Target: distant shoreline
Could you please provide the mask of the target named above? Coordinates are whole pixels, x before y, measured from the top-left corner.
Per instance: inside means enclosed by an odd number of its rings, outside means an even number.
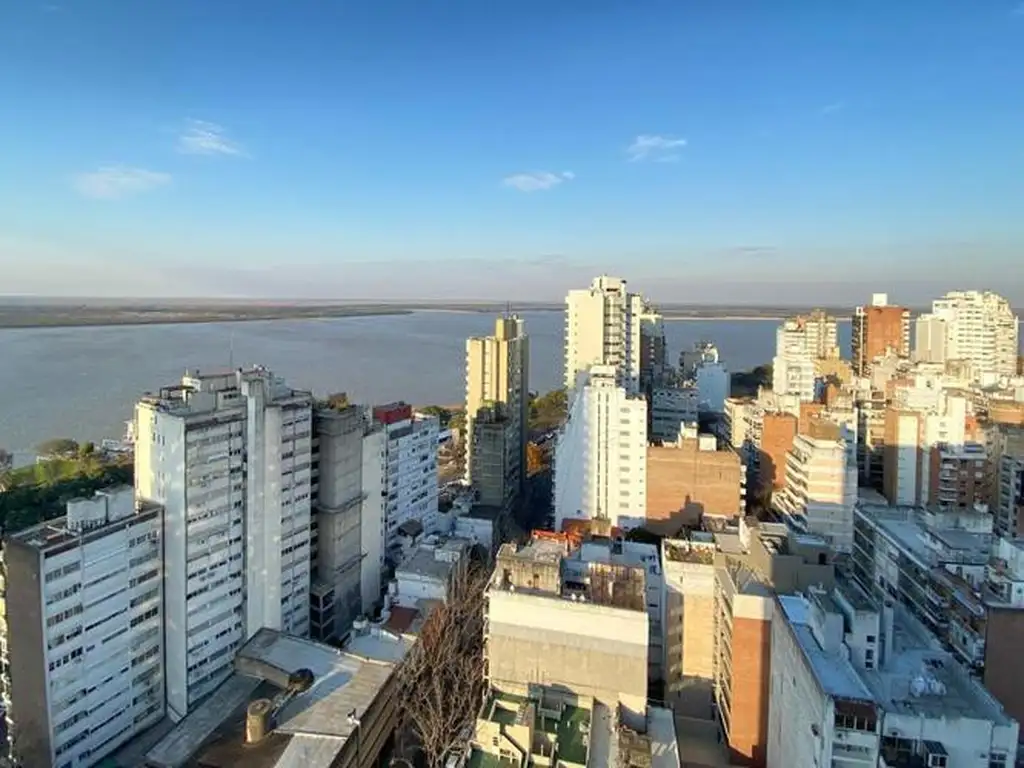
[[[748,321],[769,321],[782,322],[786,320],[788,316],[781,316],[767,315],[763,316],[741,315],[719,315],[710,313],[705,315],[670,316],[664,316],[663,321],[669,322],[704,321],[702,322],[717,321],[733,322]],[[836,317],[838,323],[850,322],[850,318],[846,317]]]

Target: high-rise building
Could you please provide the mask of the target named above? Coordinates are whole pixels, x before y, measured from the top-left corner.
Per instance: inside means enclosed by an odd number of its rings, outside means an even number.
[[[996,530],[1003,536],[1015,539],[1024,531],[1024,427],[1013,425],[1000,425],[992,432],[987,445],[990,470],[988,496]]]
[[[5,537],[0,572],[0,695],[7,721],[7,736],[18,765],[31,766],[94,766],[115,750],[163,718],[165,711],[163,658],[164,632],[162,566],[162,511],[158,504],[135,503],[131,487],[111,489],[67,503],[65,516]]]
[[[166,688],[168,714],[177,721],[198,701],[230,675],[233,652],[262,627],[303,635],[309,634],[312,396],[293,390],[261,366],[247,370],[204,374],[187,372],[180,383],[143,398],[135,407],[135,481],[138,500],[163,505]]]
[[[891,352],[902,358],[907,358],[910,354],[910,312],[906,307],[888,305],[888,294],[881,293],[872,295],[872,302],[870,306],[857,306],[852,319],[852,360],[853,372],[858,376],[868,376],[876,358]]]
[[[353,404],[339,408],[320,406],[314,410],[313,482],[315,491],[311,535],[313,582],[311,587],[310,634],[319,641],[345,637],[358,617],[369,612],[379,597],[383,564],[384,511],[381,490],[383,471],[382,431],[369,423],[364,409]]]
[[[570,392],[576,387],[578,374],[587,372],[594,365],[611,366],[615,372],[617,383],[632,395],[640,391],[641,361],[641,337],[642,317],[645,312],[645,303],[641,295],[628,292],[625,280],[615,277],[601,276],[594,279],[589,288],[569,291],[566,299],[565,386]]]
[[[639,318],[641,351],[640,360],[640,387],[643,392],[648,393],[655,387],[663,382],[667,368],[665,330],[662,315],[647,304]]]
[[[933,302],[932,315],[944,321],[946,330],[945,355],[947,359],[968,362],[976,379],[994,376],[1012,376],[1016,374],[1018,349],[1018,322],[1007,300],[991,291],[954,291]]]
[[[521,488],[524,471],[521,450],[521,432],[518,428],[517,421],[509,417],[503,404],[495,403],[489,406],[480,408],[472,422],[472,433],[468,436],[467,457],[472,456],[473,471],[472,480],[476,502],[482,507],[488,507],[500,513],[510,512]]]
[[[492,474],[481,478],[475,471],[475,424],[479,410],[489,408],[493,415],[493,406],[498,403],[508,436],[515,441],[516,453],[512,465],[506,468],[514,474],[512,491],[518,496],[524,488],[526,476],[526,448],[528,436],[529,393],[529,342],[524,321],[515,315],[497,318],[494,335],[468,338],[466,345],[466,480],[476,487],[489,479],[498,480]],[[481,489],[483,494],[491,497],[505,495],[504,489]]]
[[[566,519],[606,519],[616,526],[626,528],[643,524],[646,507],[646,450],[647,404],[644,398],[618,385],[616,368],[607,366],[592,366],[589,372],[580,375],[568,418],[556,444],[554,470],[554,504],[557,530],[561,530]]]
[[[712,342],[700,341],[695,343],[692,350],[685,351],[680,355],[681,373],[683,379],[690,382],[698,389],[698,401],[699,411],[703,414],[715,414],[720,415],[724,413],[726,399],[730,393],[730,376],[724,364],[721,360],[719,350]]]
[[[777,329],[776,354],[773,360],[773,371],[772,390],[779,395],[796,395],[803,401],[815,400],[817,373],[816,361],[823,359],[833,359],[838,357],[838,340],[836,319],[819,310],[808,315],[799,315],[788,319]]]
[[[399,526],[411,521],[419,522],[425,532],[435,532],[438,522],[438,444],[439,422],[436,417],[415,413],[410,405],[402,401],[372,408],[373,420],[383,432],[382,491],[385,495],[384,510],[385,529],[384,542],[386,549],[396,544]]]
[[[914,360],[918,362],[945,364],[946,360],[947,333],[946,320],[929,313],[920,315],[915,320]]]

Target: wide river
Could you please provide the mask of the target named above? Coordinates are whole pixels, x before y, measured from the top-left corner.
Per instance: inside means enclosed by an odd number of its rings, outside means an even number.
[[[488,314],[430,311],[406,315],[305,320],[281,320],[228,323],[0,330],[0,446],[16,452],[22,460],[42,441],[55,436],[87,440],[122,436],[134,402],[141,394],[176,382],[187,368],[210,369],[255,364],[267,366],[294,386],[323,394],[345,390],[356,402],[381,403],[401,399],[417,404],[460,402],[464,396],[465,338],[492,332],[494,319]],[[745,370],[771,360],[778,320],[688,320],[666,322],[669,360],[675,363],[680,352],[699,340],[714,340],[731,370]],[[523,314],[531,341],[531,390],[545,391],[561,385],[564,314],[552,311]],[[839,325],[844,351],[848,354],[849,324]]]

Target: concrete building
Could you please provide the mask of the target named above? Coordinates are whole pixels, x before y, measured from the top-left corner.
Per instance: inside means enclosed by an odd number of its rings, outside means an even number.
[[[522,431],[516,419],[509,418],[506,408],[498,402],[493,405],[479,408],[472,424],[472,432],[468,434],[467,458],[472,455],[472,487],[479,504],[510,512],[520,494],[525,473],[522,450]]]
[[[882,499],[863,494],[855,512],[854,548],[851,559],[851,573],[862,589],[879,601],[891,599],[903,605],[950,648],[966,665],[981,668],[984,663],[984,627],[975,621],[985,615],[975,594],[985,582],[993,544],[992,517],[988,513],[971,510],[915,507],[889,507]]]
[[[346,637],[357,617],[370,611],[381,593],[381,571],[384,565],[384,513],[381,493],[383,472],[382,430],[371,428],[363,408],[351,405],[341,409],[321,407],[314,410],[313,473],[314,506],[311,528],[311,551],[313,579],[311,587],[310,632],[315,639],[322,640]]]
[[[554,505],[556,530],[561,530],[566,519],[607,519],[614,526],[626,528],[642,524],[646,508],[646,450],[647,404],[645,399],[618,385],[616,369],[610,366],[595,366],[586,374],[582,374],[567,420],[560,433],[555,450],[554,473]]]
[[[413,636],[360,621],[348,643],[341,649],[270,630],[260,630],[237,652],[230,677],[191,713],[146,752],[143,759],[130,764],[158,768],[185,768],[189,766],[256,766],[263,768],[367,768],[378,765],[396,727],[398,714],[398,668],[415,641]]]
[[[678,439],[679,432],[685,425],[697,423],[699,416],[699,392],[695,386],[659,386],[652,389],[650,400],[650,441],[655,442],[673,442]]]
[[[871,306],[857,306],[852,319],[852,355],[853,373],[858,376],[869,376],[875,359],[890,352],[902,358],[908,358],[910,354],[910,311],[905,307],[889,305],[887,293],[873,294]]]
[[[648,661],[650,621],[646,608],[645,569],[600,562],[580,563],[587,581],[577,581],[579,569],[563,569],[563,560],[568,554],[566,543],[535,538],[529,545],[502,544],[497,557],[497,564],[488,590],[486,642],[487,678],[490,685],[505,690],[534,685],[553,687],[580,697],[590,697],[610,708],[620,707],[627,722],[643,723],[647,707]]]
[[[945,364],[947,357],[947,339],[948,331],[945,319],[930,313],[926,313],[918,316],[915,321],[915,336],[913,357],[915,361],[929,363]]]
[[[162,511],[158,505],[135,503],[131,487],[110,489],[91,497],[68,502],[65,516],[4,537],[0,575],[0,694],[17,765],[65,768],[93,766],[164,716],[162,537]]]
[[[816,361],[820,359],[830,359],[839,357],[838,340],[836,319],[818,310],[806,316],[800,315],[785,320],[777,331],[776,352],[773,362],[773,377],[772,388],[775,393],[782,395],[794,395],[805,401],[815,400],[815,385],[817,374]]]
[[[970,677],[951,656],[940,649],[914,619],[897,607],[875,608],[873,602],[853,585],[830,593],[813,590],[806,596],[783,596],[778,599],[777,620],[772,624],[772,671],[768,761],[769,765],[896,766],[911,765],[986,768],[1015,765],[1019,727],[984,687]]]
[[[705,515],[731,519],[743,513],[745,506],[746,469],[739,454],[732,449],[718,450],[716,438],[707,434],[691,437],[680,437],[674,444],[647,447],[647,482],[646,519],[648,525],[674,535],[684,523],[694,521]]]
[[[137,499],[163,506],[165,649],[167,709],[172,720],[182,718],[196,702],[218,686],[230,672],[231,655],[258,630],[265,627],[305,635],[309,630],[312,427],[312,396],[293,390],[261,366],[247,370],[205,374],[186,372],[181,383],[144,397],[135,407],[135,478]]]
[[[794,439],[792,448],[787,452],[785,486],[771,498],[773,509],[793,530],[822,536],[837,552],[850,553],[853,543],[853,512],[857,497],[857,470],[855,456],[841,436],[839,426],[818,420],[814,425],[821,425],[810,434],[798,434]]]
[[[452,537],[442,540],[435,536],[430,536],[413,548],[395,570],[394,578],[388,587],[387,608],[394,606],[414,609],[423,601],[446,601],[454,578],[466,567],[472,542],[466,539]]]
[[[987,482],[988,474],[985,446],[978,443],[967,443],[957,446],[938,443],[928,453],[929,458],[928,485],[923,501],[930,505],[971,509],[988,504]]]
[[[386,492],[384,507],[385,529],[385,548],[393,548],[399,529],[405,522],[418,521],[429,533],[438,525],[438,465],[437,460],[439,423],[436,417],[413,413],[412,407],[402,401],[373,408],[373,421],[379,424],[384,433],[383,485]]]
[[[969,362],[974,379],[984,381],[1003,376],[1015,376],[1019,349],[1017,319],[1008,301],[1001,296],[990,291],[953,291],[934,301],[931,314],[944,321],[946,330],[945,359]]]
[[[475,423],[479,409],[486,408],[493,414],[493,405],[500,404],[500,412],[507,423],[507,433],[518,450],[511,455],[510,478],[515,484],[512,489],[514,497],[519,497],[525,486],[526,447],[528,435],[529,383],[529,341],[523,320],[514,314],[496,319],[494,335],[467,339],[466,347],[466,415],[465,436],[467,441],[466,464],[466,481],[479,487],[482,495],[490,497],[503,495],[505,482],[489,474],[482,478],[474,478],[476,455],[474,451]],[[498,482],[498,488],[489,487],[489,481]]]
[[[614,370],[617,383],[632,396],[640,391],[642,317],[646,311],[643,297],[627,290],[626,281],[617,277],[601,276],[594,279],[589,288],[569,291],[566,300],[565,388],[570,392],[576,387],[579,374],[588,372],[592,366],[609,366]]]
[[[828,546],[822,539],[789,531],[784,525],[741,521],[738,529],[713,533],[694,533],[689,540],[663,540],[662,558],[665,589],[664,610],[666,699],[679,716],[703,720],[714,718],[734,764],[765,766],[768,728],[768,684],[770,676],[770,629],[775,591],[792,591],[819,584],[829,589],[834,582],[834,568]]]
[[[649,393],[666,379],[668,371],[664,322],[661,314],[649,305],[645,305],[639,317],[640,327],[640,390],[645,393]]]
[[[754,398],[739,398],[729,397],[724,404],[724,432],[730,445],[735,449],[740,450],[744,449],[748,441],[748,436],[750,429],[750,422],[754,416],[754,411],[757,407]]]
[[[987,448],[990,475],[988,497],[996,531],[1003,536],[1016,539],[1024,530],[1024,428],[1017,426],[1001,426],[992,431]]]

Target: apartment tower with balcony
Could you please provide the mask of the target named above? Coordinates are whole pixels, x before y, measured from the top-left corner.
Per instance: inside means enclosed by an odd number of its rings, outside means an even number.
[[[292,389],[262,366],[253,369],[213,373],[186,372],[180,383],[143,398],[135,407],[135,478],[137,499],[163,505],[166,688],[168,716],[178,721],[229,675],[234,652],[262,627],[304,636],[309,632],[312,396]]]
[[[873,294],[871,306],[857,306],[852,319],[852,365],[854,374],[858,376],[869,376],[875,360],[888,353],[892,353],[902,358],[908,358],[910,354],[910,311],[905,307],[889,305],[887,293]]]

